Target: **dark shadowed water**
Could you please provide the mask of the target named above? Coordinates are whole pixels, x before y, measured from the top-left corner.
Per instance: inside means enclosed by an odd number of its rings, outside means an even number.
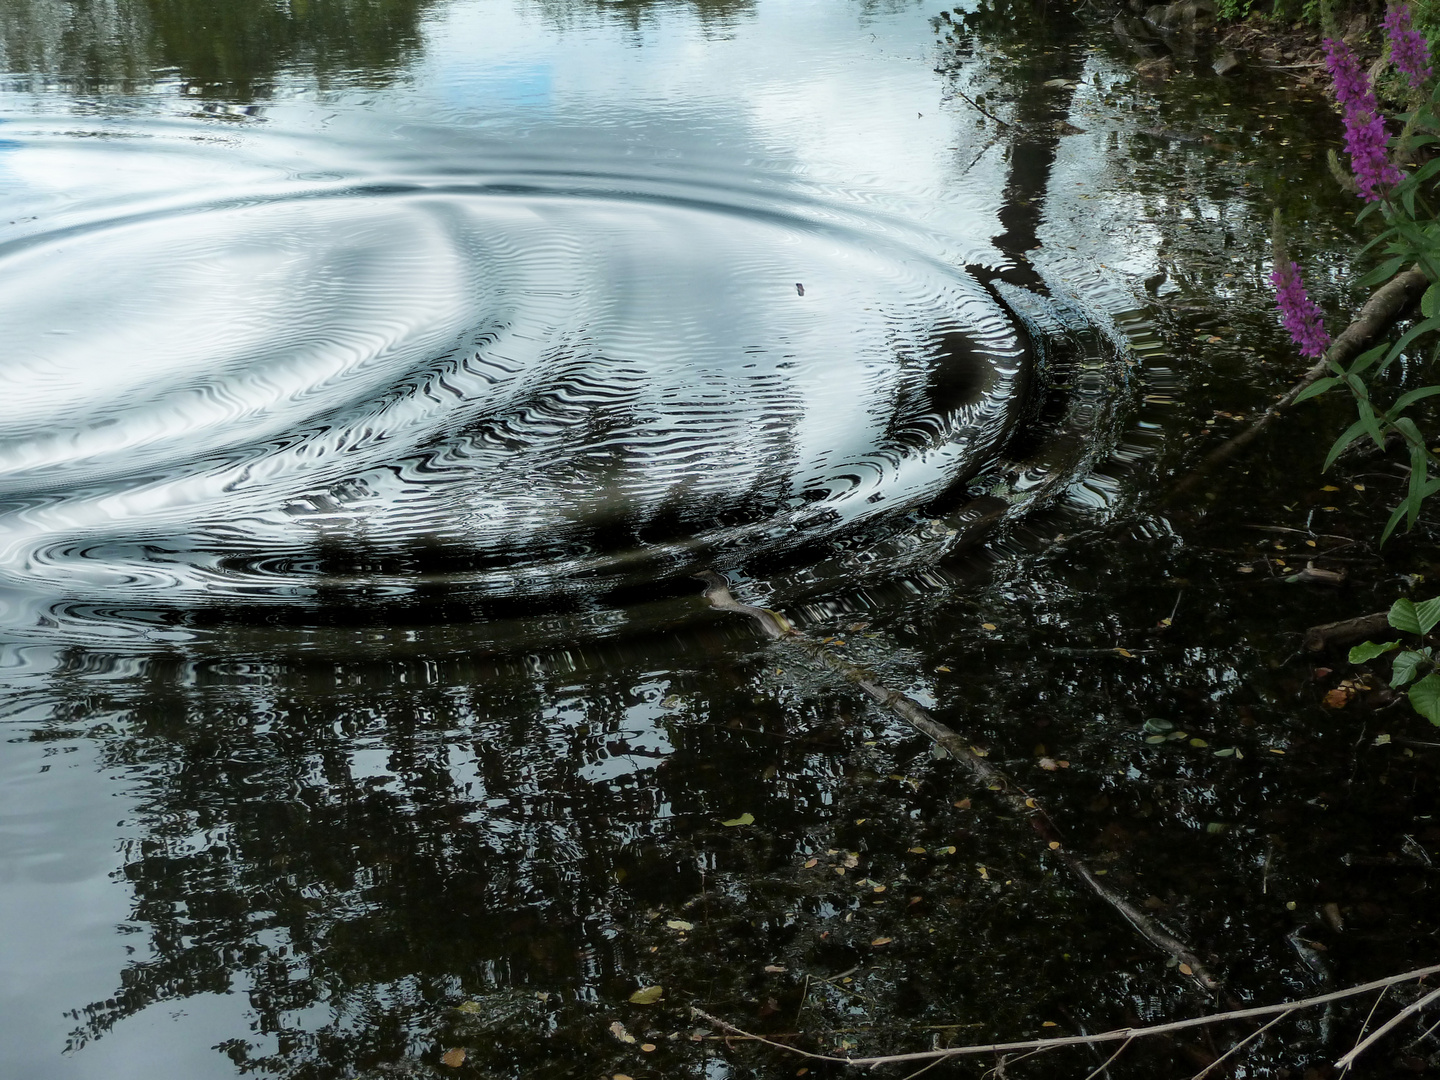
[[[844,1071],[719,1036],[690,1006],[824,1053],[882,1053],[1112,1027],[1315,993],[1434,961],[1435,758],[1423,720],[1321,709],[1325,685],[1295,651],[1305,626],[1374,610],[1440,570],[1427,540],[1374,541],[1400,480],[1381,459],[1323,478],[1318,467],[1345,403],[1321,403],[1186,499],[1166,499],[1177,477],[1301,369],[1267,311],[1268,215],[1279,204],[1333,320],[1349,307],[1350,200],[1323,176],[1336,125],[1315,91],[1251,72],[1221,81],[1202,58],[1148,84],[1099,16],[1019,3],[969,11],[878,0],[307,0],[0,0],[0,1075],[19,1077],[779,1077]],[[1208,996],[1069,875],[1027,826],[901,722],[701,597],[693,573],[710,568],[928,707],[1046,802],[1073,850],[1211,963],[1227,990]],[[1287,1022],[1234,1075],[1302,1077],[1351,1046],[1370,1001]],[[1251,1028],[1130,1050],[1111,1076],[1189,1076]],[[1008,1075],[1084,1076],[1104,1060],[1086,1051],[1008,1066]],[[1407,1030],[1372,1066],[1423,1071],[1434,1048]],[[1308,561],[1350,573],[1342,589],[1285,580]],[[982,1058],[931,1075],[978,1076],[995,1062]]]

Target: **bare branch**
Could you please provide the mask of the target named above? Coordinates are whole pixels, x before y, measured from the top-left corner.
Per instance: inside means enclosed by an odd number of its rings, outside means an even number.
[[[965,1046],[938,1050],[868,1057],[841,1057],[816,1053],[785,1045],[745,1031],[692,1005],[692,1014],[737,1037],[762,1043],[809,1059],[866,1068],[888,1064],[1021,1051],[1047,1051],[1059,1048],[1153,1037],[1234,1020],[1265,1016],[1278,1016],[1361,995],[1400,983],[1417,981],[1440,973],[1440,965],[1434,965],[1322,995],[1278,1004],[1234,1010],[1146,1027],[1130,1027],[1094,1034]],[[1440,996],[1440,990],[1436,990],[1409,1006],[1339,1061],[1337,1066],[1351,1060],[1395,1026]]]

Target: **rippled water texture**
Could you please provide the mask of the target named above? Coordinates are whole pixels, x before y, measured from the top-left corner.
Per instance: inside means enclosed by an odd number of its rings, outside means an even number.
[[[386,189],[204,205],[29,237],[0,256],[0,326],[9,391],[0,403],[0,555],[11,577],[63,592],[160,603],[213,601],[229,595],[302,597],[307,581],[357,575],[401,588],[412,573],[480,574],[498,590],[524,591],[631,555],[729,541],[752,548],[917,504],[966,476],[998,446],[1023,402],[1025,348],[1013,322],[964,272],[849,227],[698,200],[508,186],[504,188]]]

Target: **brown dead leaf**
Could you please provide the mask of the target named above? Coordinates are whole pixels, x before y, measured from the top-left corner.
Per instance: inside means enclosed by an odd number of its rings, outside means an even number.
[[[1336,687],[1328,692],[1323,699],[1323,704],[1327,707],[1334,709],[1344,708],[1353,695],[1353,691],[1346,687]]]
[[[887,937],[878,937],[872,940],[871,945],[875,947],[885,946],[893,942],[893,938]]]
[[[452,1068],[458,1068],[463,1065],[466,1058],[466,1050],[462,1048],[452,1048],[444,1053],[441,1058],[442,1064]]]

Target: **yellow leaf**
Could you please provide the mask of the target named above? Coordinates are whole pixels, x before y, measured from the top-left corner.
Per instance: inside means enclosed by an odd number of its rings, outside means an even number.
[[[1050,850],[1058,850],[1061,846],[1060,842],[1056,841],[1051,841],[1048,846]]]
[[[727,827],[746,826],[754,823],[755,819],[753,814],[746,812],[736,818],[721,821],[722,825]]]
[[[1187,976],[1193,975],[1193,969],[1187,964],[1181,963],[1178,968],[1181,973]]]
[[[913,846],[907,849],[908,853],[917,854],[922,854],[926,853],[926,848],[919,846]]]
[[[888,937],[879,937],[872,940],[871,945],[877,947],[887,945],[892,943],[893,939]]]
[[[466,1058],[466,1051],[462,1048],[454,1048],[445,1052],[441,1058],[441,1062],[445,1065],[452,1068],[458,1068],[463,1065]]]
[[[1044,1021],[1041,1026],[1044,1028],[1052,1028],[1058,1026],[1056,1022],[1050,1021]]]
[[[655,985],[642,988],[631,994],[628,999],[631,1004],[646,1005],[654,1004],[663,997],[663,986]]]
[[[666,926],[672,929],[680,931],[688,931],[693,930],[693,924],[687,921],[676,919],[666,921]]]
[[[644,1052],[649,1053],[654,1051],[656,1049],[656,1045],[652,1043],[643,1043],[640,1048]]]
[[[996,624],[990,623],[982,623],[982,628],[988,631],[993,631],[997,629]]]
[[[973,745],[969,749],[976,757],[983,758],[988,757],[989,751]]]
[[[1117,647],[1114,651],[1119,655],[1126,658],[1133,658],[1133,654],[1126,649]]]
[[[636,1042],[635,1037],[628,1032],[620,1021],[613,1021],[609,1028],[610,1033],[618,1040],[623,1043],[632,1044]]]
[[[809,858],[804,864],[804,868],[811,868],[815,867],[818,863],[818,858]]]
[[[875,885],[872,890],[876,893],[880,893],[885,892],[887,887],[884,885]]]

